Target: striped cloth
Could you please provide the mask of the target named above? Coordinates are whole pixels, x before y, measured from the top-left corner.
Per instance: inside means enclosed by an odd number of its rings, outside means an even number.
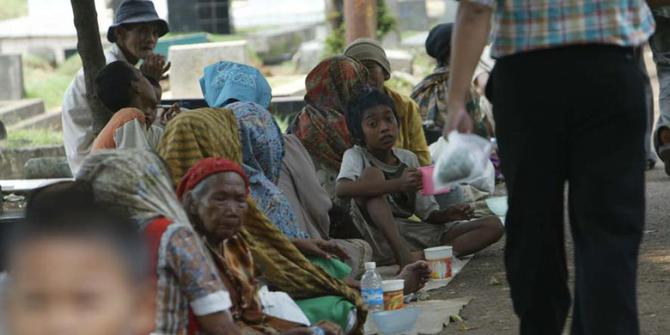
[[[343,282],[328,275],[322,268],[314,266],[302,254],[258,208],[251,198],[248,198],[249,209],[245,218],[242,238],[248,243],[258,268],[269,284],[278,290],[287,292],[293,299],[303,299],[324,296],[342,296],[357,307],[358,321],[354,333],[361,334],[367,311],[363,308],[360,295]],[[178,115],[167,126],[158,149],[160,155],[168,165],[173,181],[177,184],[190,168],[203,158],[212,157],[221,157],[242,164],[242,147],[240,142],[237,119],[231,110],[205,108]]]
[[[522,52],[568,45],[589,44],[609,44],[621,46],[637,46],[645,43],[654,30],[654,21],[650,11],[644,0],[482,0],[463,0],[485,5],[495,9],[494,43],[491,54],[495,58]]]

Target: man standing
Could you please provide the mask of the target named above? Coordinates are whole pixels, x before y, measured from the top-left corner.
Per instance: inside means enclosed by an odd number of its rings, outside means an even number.
[[[159,81],[164,72],[169,68],[164,57],[153,53],[158,38],[166,34],[169,30],[167,22],[159,18],[152,1],[136,0],[126,0],[117,8],[114,24],[108,28],[107,39],[113,44],[111,48],[105,52],[106,63],[122,60],[136,66],[142,60],[141,72],[152,82],[159,96],[161,91]],[[64,143],[68,162],[74,176],[78,170],[83,160],[90,151],[93,142],[96,136],[93,129],[93,113],[86,98],[86,88],[83,68],[77,74],[64,95],[62,110],[62,119]]]
[[[568,286],[563,222],[565,185],[568,185],[569,216],[575,251],[575,283],[572,334],[634,335],[639,333],[636,298],[636,280],[637,262],[644,222],[644,157],[645,109],[644,79],[635,57],[635,49],[645,43],[655,28],[650,10],[643,0],[571,0],[461,0],[453,38],[452,69],[446,130],[472,131],[472,121],[466,112],[464,104],[471,78],[489,34],[492,15],[495,23],[492,55],[497,60],[487,87],[487,94],[493,105],[497,136],[509,198],[509,210],[506,223],[507,238],[505,261],[515,312],[520,317],[520,334],[561,334],[571,302]]]

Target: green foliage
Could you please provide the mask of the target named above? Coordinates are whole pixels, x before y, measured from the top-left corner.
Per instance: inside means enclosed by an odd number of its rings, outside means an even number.
[[[23,130],[9,131],[7,140],[0,141],[0,147],[11,149],[12,148],[34,147],[38,146],[55,145],[63,144],[62,133],[56,131],[40,129],[29,129],[27,130]]]
[[[46,108],[50,109],[61,105],[64,93],[72,80],[81,67],[81,60],[79,56],[75,55],[69,58],[62,64],[55,68],[46,61],[38,57],[28,55],[24,55],[23,60],[23,64],[26,94],[28,98],[38,98],[44,100]]]
[[[377,0],[377,25],[376,38],[381,41],[388,33],[397,29],[397,21],[386,4],[385,0]],[[345,34],[345,25],[343,21],[337,29],[333,29],[325,41],[326,47],[326,56],[331,56],[341,54],[343,49],[346,47]],[[331,19],[343,17],[342,12],[330,13]]]
[[[10,19],[24,16],[28,15],[27,0],[2,0],[2,6],[0,6],[0,20]]]

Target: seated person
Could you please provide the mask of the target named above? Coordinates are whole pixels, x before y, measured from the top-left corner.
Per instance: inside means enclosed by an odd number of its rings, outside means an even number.
[[[149,333],[153,326],[154,313],[148,267],[148,254],[143,239],[129,220],[106,212],[105,208],[94,204],[92,189],[87,183],[78,181],[59,183],[35,190],[30,197],[27,206],[27,217],[8,240],[8,277],[6,281],[6,298],[7,318],[2,327],[8,326],[9,335],[58,334],[86,335],[93,334],[121,335]]]
[[[105,59],[107,64],[116,61],[123,61],[135,66],[141,62],[140,69],[152,83],[157,96],[161,96],[161,88],[159,82],[170,66],[162,55],[153,52],[159,38],[169,32],[168,22],[159,17],[152,1],[142,0],[124,0],[116,9],[113,24],[108,28],[106,38],[111,44],[110,48],[105,51]],[[72,175],[76,175],[83,160],[90,152],[95,137],[105,124],[98,124],[98,120],[94,117],[92,109],[88,102],[84,71],[80,69],[63,96],[62,113],[63,136],[65,150]]]
[[[229,309],[232,305],[230,296],[213,262],[193,228],[175,195],[168,172],[158,156],[145,150],[107,150],[91,154],[85,160],[76,179],[91,183],[96,202],[114,212],[128,215],[149,242],[152,281],[156,293],[152,303],[155,307],[153,334],[240,334],[229,313]]]
[[[203,69],[204,76],[200,78],[200,84],[203,96],[209,107],[216,108],[223,108],[232,103],[237,102],[252,102],[258,104],[269,110],[272,94],[271,87],[262,73],[256,68],[252,66],[228,61],[222,61],[209,65]]]
[[[239,165],[222,158],[208,158],[202,160],[189,170],[179,186],[177,192],[197,232],[201,235],[219,270],[224,283],[229,290],[233,304],[231,311],[234,320],[244,334],[310,334],[309,329],[303,325],[281,319],[265,314],[258,294],[260,286],[254,266],[254,261],[248,245],[240,234],[248,208],[247,199],[249,192],[249,180]],[[341,328],[329,322],[319,322],[316,327],[328,334],[338,334]],[[321,308],[327,308],[326,304]]]
[[[452,23],[446,23],[435,26],[430,32],[425,43],[426,53],[436,61],[436,69],[414,88],[411,97],[418,103],[420,114],[423,120],[429,145],[441,137],[445,121],[444,116],[447,112],[447,94],[450,71],[449,61],[451,56],[451,47]],[[493,136],[493,128],[487,115],[480,107],[480,96],[483,91],[478,91],[474,84],[470,87],[466,109],[475,122],[474,127],[474,133],[486,138]],[[474,81],[481,81],[485,78],[478,76]]]
[[[92,150],[109,149],[142,149],[155,151],[163,131],[161,127],[154,124],[156,117],[156,106],[158,102],[153,86],[142,73],[127,62],[116,61],[107,65],[100,71],[95,80],[96,91],[101,101],[108,109],[114,113],[111,119],[94,140],[92,146]]]
[[[301,209],[301,203],[293,204],[277,184],[281,173],[281,162],[295,157],[285,155],[285,144],[280,131],[271,114],[257,103],[237,102],[227,106],[234,112],[238,122],[245,171],[250,177],[250,188],[251,196],[266,216],[313,262],[319,265],[332,275],[337,276],[338,270],[333,270],[341,267],[336,257],[347,263],[351,267],[344,269],[347,282],[354,287],[358,287],[357,279],[364,272],[364,263],[372,260],[372,251],[368,243],[358,239],[342,240],[330,239],[327,232],[322,235],[313,232],[316,228],[298,224],[297,211]],[[430,271],[426,263],[418,262],[405,268],[400,276],[407,281],[408,292],[413,292],[421,288],[426,281]],[[313,169],[310,177],[310,172],[299,176],[304,182],[319,185]],[[328,208],[332,204],[329,200],[327,194],[323,194],[326,200],[320,203],[326,210],[326,219]],[[319,192],[305,196],[316,196],[318,202]],[[321,222],[320,225],[329,225],[329,222]],[[323,189],[319,188],[321,192],[326,193]],[[304,157],[309,157],[305,151]]]
[[[332,317],[310,317],[309,313],[305,312],[312,321],[325,320],[334,321],[346,330],[350,321],[355,321],[354,330],[361,329],[365,319],[365,311],[358,291],[321,267],[311,263],[297,247],[267,217],[249,196],[247,213],[241,235],[250,246],[254,260],[263,271],[264,279],[271,288],[285,292],[295,299],[330,297],[331,303],[342,307],[335,309],[323,309],[323,304],[314,306],[316,311],[331,314]],[[212,109],[208,108],[195,110],[178,116],[168,124],[159,149],[159,153],[169,167],[174,182],[178,185],[189,169],[205,158],[213,157],[224,158],[241,164],[243,159],[237,120],[230,109]],[[358,313],[354,318],[350,318],[352,309]],[[337,275],[348,276],[343,270]]]
[[[391,78],[391,66],[385,51],[379,42],[375,40],[367,38],[359,38],[346,47],[344,55],[352,58],[362,63],[369,70],[368,84],[384,92],[393,100],[396,112],[399,120],[398,124],[400,131],[398,133],[396,146],[413,152],[417,157],[421,166],[431,165],[432,162],[423,129],[422,124],[423,124],[418,105],[409,97],[401,94],[388,87],[384,83]]]
[[[377,260],[383,264],[394,260],[402,266],[413,262],[418,256],[411,251],[419,251],[425,248],[448,244],[453,245],[455,256],[460,257],[476,252],[499,240],[503,233],[502,224],[496,216],[469,221],[458,221],[472,218],[472,209],[468,206],[456,206],[442,211],[433,197],[421,195],[422,180],[417,157],[411,151],[394,148],[398,131],[398,122],[393,101],[379,89],[372,88],[365,91],[348,107],[346,119],[349,131],[357,144],[345,152],[337,182],[336,192],[339,197],[354,199],[352,210],[358,230],[372,246]],[[418,216],[420,221],[411,220],[412,216]]]

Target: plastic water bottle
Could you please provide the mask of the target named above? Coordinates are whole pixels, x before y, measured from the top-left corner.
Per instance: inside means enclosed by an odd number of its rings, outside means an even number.
[[[367,308],[369,313],[376,312],[384,310],[382,282],[382,278],[380,274],[376,272],[376,262],[368,262],[364,264],[366,272],[362,277],[360,283],[363,302]]]

